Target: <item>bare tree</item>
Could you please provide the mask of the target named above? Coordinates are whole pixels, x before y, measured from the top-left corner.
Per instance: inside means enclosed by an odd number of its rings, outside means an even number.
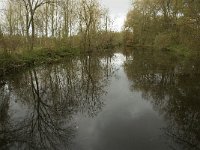
[[[32,50],[33,50],[35,35],[35,21],[34,23],[35,16],[37,9],[46,4],[49,4],[53,2],[50,0],[21,0],[23,3],[26,9],[26,28],[27,38],[31,40],[29,40],[30,44],[29,42],[30,46],[29,49]],[[29,32],[31,26],[31,37],[30,39]]]

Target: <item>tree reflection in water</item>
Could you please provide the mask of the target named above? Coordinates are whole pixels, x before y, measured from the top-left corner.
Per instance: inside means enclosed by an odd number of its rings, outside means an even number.
[[[110,57],[99,57],[89,56],[80,59],[75,57],[73,60],[68,60],[64,63],[57,65],[36,68],[19,75],[11,80],[6,81],[6,83],[2,84],[0,90],[0,99],[2,100],[0,103],[0,149],[10,149],[14,148],[21,149],[68,149],[72,139],[76,132],[76,124],[72,120],[74,114],[80,113],[84,113],[91,117],[96,115],[103,107],[104,103],[102,96],[106,94],[105,88],[109,82],[109,78],[114,74],[114,70],[111,59]]]
[[[173,145],[170,140],[170,145],[173,149],[177,149],[175,145],[178,144],[182,145],[182,149],[200,149],[200,63],[199,56],[195,55],[189,59],[184,59],[174,55],[169,52],[156,52],[149,50],[134,50],[130,56],[126,58],[132,58],[127,60],[124,65],[125,71],[130,81],[132,81],[131,88],[133,90],[137,90],[142,92],[143,97],[151,102],[156,110],[162,115],[164,116],[168,125],[164,130],[165,135],[174,141]]]

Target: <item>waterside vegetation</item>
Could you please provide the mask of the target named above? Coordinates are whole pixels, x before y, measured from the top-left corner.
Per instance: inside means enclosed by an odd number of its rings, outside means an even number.
[[[156,49],[160,50],[169,51],[173,51],[176,53],[181,54],[186,56],[193,51],[198,51],[200,47],[200,2],[197,0],[190,1],[176,0],[135,0],[132,4],[132,9],[128,12],[127,17],[125,24],[124,31],[124,41],[127,46],[137,45],[142,46],[150,46]]]
[[[200,43],[200,5],[199,1],[165,0],[136,0],[132,1],[132,7],[127,15],[122,32],[115,32],[113,22],[110,16],[108,9],[102,6],[98,0],[26,0],[9,0],[4,2],[4,9],[0,11],[0,76],[18,70],[22,68],[37,65],[35,64],[51,63],[59,61],[68,56],[100,52],[103,53],[107,50],[109,51],[118,46],[133,47],[158,50],[172,53],[174,55],[179,55],[188,58],[190,58],[199,53]]]
[[[118,39],[119,39],[121,35],[113,30],[113,23],[109,15],[108,9],[103,7],[97,0],[40,0],[9,0],[4,2],[5,8],[0,14],[1,18],[0,23],[0,76],[1,76],[18,69],[27,66],[31,66],[35,64],[50,63],[60,60],[66,56],[76,55],[90,53],[98,51],[102,49],[108,49],[121,44]]]

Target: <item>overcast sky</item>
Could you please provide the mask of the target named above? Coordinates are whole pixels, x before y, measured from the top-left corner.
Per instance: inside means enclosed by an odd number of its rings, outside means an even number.
[[[127,14],[129,9],[130,9],[131,5],[131,0],[100,0],[101,4],[107,8],[109,8],[109,11],[111,16],[114,21],[114,26],[115,30],[116,30],[120,31],[122,27]]]

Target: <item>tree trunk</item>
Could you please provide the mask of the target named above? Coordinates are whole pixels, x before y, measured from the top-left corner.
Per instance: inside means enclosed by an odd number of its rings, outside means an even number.
[[[34,14],[35,13],[31,12],[31,22],[32,32],[30,44],[30,50],[32,51],[34,47],[34,43],[35,33],[34,18]]]

